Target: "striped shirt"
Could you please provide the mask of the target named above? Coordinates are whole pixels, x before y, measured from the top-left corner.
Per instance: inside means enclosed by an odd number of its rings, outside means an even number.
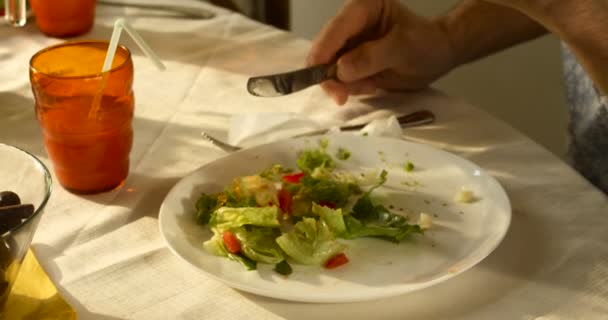
[[[569,49],[564,44],[562,48],[564,71],[564,77],[570,117],[569,128],[569,140],[568,157],[571,165],[592,183],[608,194],[608,98],[602,95]]]

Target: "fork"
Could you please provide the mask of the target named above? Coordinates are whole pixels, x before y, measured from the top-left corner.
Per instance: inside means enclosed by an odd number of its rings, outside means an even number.
[[[434,122],[435,116],[431,111],[425,110],[421,110],[397,117],[397,119],[402,128],[414,127]],[[201,136],[219,148],[229,153],[238,151],[242,149],[242,147],[229,144],[212,136],[205,132],[201,132]],[[346,131],[359,130],[369,123],[361,123],[363,124],[348,125],[340,127],[340,131]],[[291,138],[296,138],[306,136],[312,136],[325,133],[329,131],[329,129],[321,129],[294,136]]]

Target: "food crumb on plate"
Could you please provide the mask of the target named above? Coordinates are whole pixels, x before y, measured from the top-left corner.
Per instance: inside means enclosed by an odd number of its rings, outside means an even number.
[[[473,202],[474,198],[474,196],[473,191],[470,190],[464,187],[462,187],[460,191],[455,195],[454,200],[455,202],[464,203],[469,203]]]
[[[418,224],[419,225],[421,229],[425,230],[431,228],[433,221],[431,220],[433,220],[431,215],[426,213],[420,213]]]

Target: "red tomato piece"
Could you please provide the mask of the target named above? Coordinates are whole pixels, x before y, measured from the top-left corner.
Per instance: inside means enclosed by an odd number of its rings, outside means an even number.
[[[222,235],[223,241],[228,251],[235,254],[239,253],[241,251],[241,247],[240,243],[238,239],[233,232],[226,230],[228,231],[224,231]]]
[[[292,203],[293,201],[292,196],[288,191],[284,189],[280,189],[278,192],[277,196],[279,201],[279,206],[282,212],[286,214],[291,214],[292,210]]]
[[[327,201],[321,201],[318,203],[320,206],[324,206],[332,209],[336,209],[336,205],[334,203]]]
[[[297,173],[283,176],[282,179],[285,182],[296,184],[300,183],[300,181],[304,176],[305,175],[302,171],[301,173]]]
[[[332,269],[348,263],[349,261],[347,257],[344,253],[340,253],[327,260],[326,264],[325,262],[325,268]]]

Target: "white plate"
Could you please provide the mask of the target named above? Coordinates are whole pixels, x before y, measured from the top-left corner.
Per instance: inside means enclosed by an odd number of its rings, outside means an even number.
[[[203,250],[202,243],[211,237],[211,231],[194,223],[194,205],[201,192],[218,192],[231,183],[234,177],[256,173],[276,163],[295,168],[296,152],[306,147],[315,147],[319,138],[294,139],[257,147],[232,154],[205,165],[177,183],[169,193],[161,206],[159,218],[160,231],[169,247],[175,254],[202,271],[234,288],[260,295],[295,301],[326,303],[362,301],[393,296],[421,289],[446,280],[474,266],[494,250],[506,234],[511,218],[510,203],[504,191],[497,181],[474,164],[452,154],[423,145],[394,139],[339,134],[327,136],[330,153],[341,147],[348,149],[353,154],[347,161],[337,161],[341,167],[355,171],[384,168],[389,171],[387,184],[376,192],[386,206],[392,208],[394,212],[407,214],[415,220],[421,211],[435,215],[433,228],[422,235],[398,244],[376,239],[360,239],[345,241],[348,246],[345,252],[351,262],[333,270],[309,266],[293,265],[294,272],[288,278],[275,273],[270,265],[258,264],[258,271],[246,271],[239,263],[211,255]],[[464,185],[475,193],[476,201],[469,204],[455,203],[453,198]],[[417,166],[413,172],[406,172],[402,167],[409,160]]]

